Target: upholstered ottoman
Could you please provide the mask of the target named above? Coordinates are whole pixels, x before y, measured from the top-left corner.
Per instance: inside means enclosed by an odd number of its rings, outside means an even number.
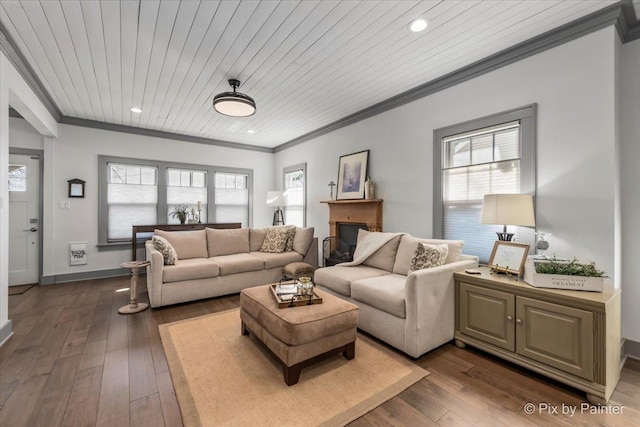
[[[359,310],[358,306],[319,290],[315,290],[323,299],[323,303],[319,304],[279,309],[275,299],[268,285],[243,289],[240,295],[240,313],[242,324],[242,335],[248,335],[251,331],[283,364],[284,379],[288,386],[298,383],[301,369],[328,356],[342,352],[349,361],[355,357],[356,328]]]
[[[314,271],[313,267],[307,263],[303,262],[295,262],[287,264],[283,268],[283,277],[290,279],[297,279],[301,277],[309,277],[313,279]]]

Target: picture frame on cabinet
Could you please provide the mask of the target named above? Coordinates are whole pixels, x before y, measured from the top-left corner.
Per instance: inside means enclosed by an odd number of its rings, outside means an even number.
[[[526,260],[529,250],[530,245],[503,241],[495,241],[493,249],[489,260],[488,265],[493,271],[518,275],[523,275]]]

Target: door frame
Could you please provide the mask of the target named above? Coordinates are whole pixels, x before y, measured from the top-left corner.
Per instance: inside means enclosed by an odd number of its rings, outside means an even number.
[[[39,170],[39,192],[38,196],[39,204],[39,221],[38,228],[39,250],[38,277],[38,285],[42,284],[43,270],[43,249],[44,245],[43,238],[44,208],[43,186],[44,184],[44,150],[25,148],[9,146],[9,155],[13,154],[18,155],[23,155],[38,156]]]

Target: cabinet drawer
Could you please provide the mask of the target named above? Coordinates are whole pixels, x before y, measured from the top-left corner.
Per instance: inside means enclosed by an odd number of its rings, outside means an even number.
[[[593,380],[593,313],[587,311],[519,296],[516,300],[516,352],[522,355],[589,380]]]
[[[460,332],[475,338],[479,339],[510,351],[515,351],[514,328],[514,295],[512,294],[461,283],[460,288]]]

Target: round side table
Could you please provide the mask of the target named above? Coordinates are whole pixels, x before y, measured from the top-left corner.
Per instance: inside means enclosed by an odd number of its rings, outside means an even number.
[[[132,271],[130,291],[130,296],[129,305],[122,306],[118,311],[121,314],[134,314],[145,310],[150,306],[146,303],[139,303],[137,302],[139,270],[142,268],[146,268],[146,266],[150,265],[150,261],[132,261],[123,263],[119,266],[123,268],[128,268]]]

